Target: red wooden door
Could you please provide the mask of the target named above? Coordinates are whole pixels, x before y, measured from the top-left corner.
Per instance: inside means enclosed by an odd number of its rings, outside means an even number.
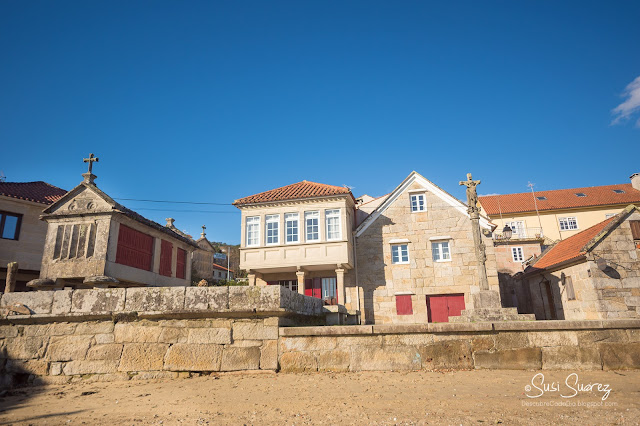
[[[318,298],[322,298],[321,290],[321,278],[315,278],[311,279],[305,279],[305,295]]]
[[[159,273],[164,276],[171,276],[172,272],[172,257],[173,245],[169,241],[161,240],[161,244],[160,265]]]
[[[184,279],[186,278],[186,252],[184,249],[178,248],[177,251],[177,257],[176,276],[177,278]]]
[[[459,316],[465,308],[464,299],[464,294],[455,294],[453,295],[444,295],[426,296],[427,309],[428,313],[428,322],[448,322],[448,318],[451,316]]]

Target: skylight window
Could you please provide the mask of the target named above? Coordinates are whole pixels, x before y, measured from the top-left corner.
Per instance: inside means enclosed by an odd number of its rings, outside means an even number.
[[[584,193],[576,193],[574,194],[578,197],[586,197],[586,194]]]
[[[547,197],[545,196],[537,196],[536,198],[541,201],[547,200]]]
[[[625,191],[620,189],[614,189],[613,192],[618,194],[622,194],[626,192]]]

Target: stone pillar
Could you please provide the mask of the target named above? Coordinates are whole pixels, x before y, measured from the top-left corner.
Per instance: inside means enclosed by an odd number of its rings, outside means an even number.
[[[10,262],[7,266],[6,284],[4,292],[7,293],[15,291],[16,282],[18,270],[18,262]]]
[[[256,284],[256,274],[254,273],[250,273],[246,276],[248,277],[248,282],[249,286],[255,286]]]
[[[337,293],[338,303],[344,305],[346,304],[345,295],[344,283],[344,279],[345,269],[340,267],[335,270],[337,278]]]
[[[305,291],[305,272],[300,270],[296,272],[296,273],[298,284],[298,293],[304,295]]]

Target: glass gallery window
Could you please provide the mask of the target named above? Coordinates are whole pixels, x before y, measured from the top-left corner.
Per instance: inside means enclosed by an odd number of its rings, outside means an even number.
[[[325,210],[325,215],[327,234],[327,240],[339,240],[341,237],[340,214],[340,209],[334,209],[332,210]]]
[[[279,214],[273,214],[271,215],[265,215],[265,233],[266,231],[265,240],[267,245],[279,244]]]
[[[306,240],[307,241],[317,241],[320,239],[319,232],[319,211],[310,211],[305,213]]]
[[[259,215],[252,217],[246,217],[246,246],[259,246],[260,219]]]
[[[286,240],[287,243],[292,243],[299,242],[299,213],[286,213],[285,216]]]

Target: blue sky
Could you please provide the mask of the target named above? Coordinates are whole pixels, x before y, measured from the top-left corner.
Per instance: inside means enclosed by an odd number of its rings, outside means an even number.
[[[2,146],[0,168],[10,181],[46,181],[69,190],[80,182],[85,166],[81,160],[93,151],[101,160],[94,168],[98,185],[112,197],[230,204],[234,199],[305,179],[353,187],[354,195],[388,193],[414,169],[462,200],[465,192],[458,185],[468,171],[483,181],[479,193],[526,192],[529,180],[541,190],[628,182],[630,173],[639,172],[640,134],[638,107],[640,96],[640,57],[638,53],[640,1],[523,2],[217,1],[6,1],[0,2],[0,139]],[[175,217],[177,226],[197,236],[205,223],[210,240],[239,243],[240,214],[230,205],[181,205],[122,201],[127,206],[162,224],[167,216]]]

